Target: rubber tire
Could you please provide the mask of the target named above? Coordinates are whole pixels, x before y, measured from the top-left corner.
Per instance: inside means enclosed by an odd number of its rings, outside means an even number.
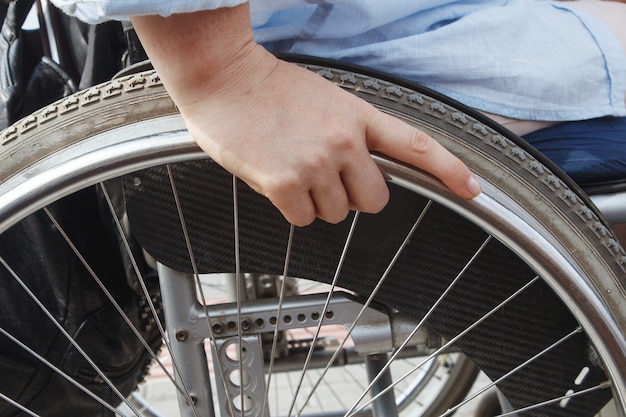
[[[305,63],[312,70],[369,101],[383,110],[414,124],[433,136],[465,161],[489,187],[495,189],[501,200],[512,200],[515,206],[524,211],[521,215],[534,228],[547,230],[551,241],[584,277],[584,282],[574,282],[585,290],[574,291],[567,277],[562,281],[551,281],[541,292],[552,289],[568,309],[575,305],[574,320],[582,325],[595,344],[613,376],[626,374],[625,370],[616,368],[617,363],[624,364],[624,343],[615,334],[624,334],[625,312],[624,251],[583,193],[556,169],[531,150],[519,139],[458,104],[442,98],[431,92],[390,77],[369,74],[365,69],[337,69],[325,63]],[[80,143],[84,137],[145,120],[176,114],[176,110],[154,72],[136,75],[92,88],[54,104],[20,121],[0,134],[0,156],[4,162],[0,168],[0,182],[7,182],[30,170],[42,160],[58,151]],[[445,200],[469,212],[482,222],[471,202],[459,202],[436,182],[422,179]],[[463,346],[480,366],[497,376],[497,365],[489,370],[489,354]],[[525,251],[523,237],[512,235],[500,240],[519,254]],[[399,298],[392,301],[404,310],[409,310],[413,300],[402,299],[404,294],[414,294],[416,289],[398,288]],[[384,169],[391,169],[410,177],[412,170],[392,162],[382,163]],[[533,258],[533,267],[542,271],[550,268],[542,253]],[[583,297],[594,299],[591,307],[583,304]],[[607,322],[599,312],[606,313],[611,320]],[[522,392],[519,400],[522,404],[527,393]],[[441,328],[450,324],[442,317]],[[515,397],[514,388],[506,393]],[[505,236],[508,230],[500,230]],[[357,287],[356,291],[367,292]]]

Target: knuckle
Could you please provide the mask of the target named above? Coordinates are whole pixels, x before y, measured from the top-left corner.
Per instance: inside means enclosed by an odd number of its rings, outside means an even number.
[[[334,119],[329,121],[318,134],[316,150],[320,153],[320,158],[330,153],[345,152],[349,152],[357,148],[357,144],[360,137],[360,130],[357,130],[353,124],[347,121]]]
[[[336,224],[340,223],[348,217],[349,213],[349,208],[346,203],[345,207],[336,207],[332,212],[325,215],[324,216],[320,215],[320,218],[327,222],[331,224]]]
[[[288,222],[292,224],[297,227],[305,227],[311,224],[316,218],[314,213],[307,214],[289,215],[282,212]]]
[[[409,136],[408,141],[409,152],[419,154],[427,154],[431,152],[433,148],[433,140],[429,136],[422,132],[414,128]]]
[[[303,187],[303,182],[300,175],[296,171],[291,173],[284,173],[281,175],[276,175],[266,179],[262,185],[262,194],[269,198],[272,200],[286,193],[295,193],[301,191]]]
[[[389,201],[389,192],[388,187],[384,186],[376,190],[376,194],[373,194],[367,203],[367,205],[364,205],[360,210],[365,213],[376,214],[380,212],[385,208]]]
[[[452,163],[451,165],[451,169],[454,176],[470,177],[470,172],[464,163],[460,160],[455,158]]]
[[[384,193],[379,195],[379,198],[374,201],[371,208],[371,209],[370,213],[375,214],[380,212],[385,208],[389,201],[389,193],[388,191]]]
[[[470,172],[465,165],[460,159],[456,158],[450,158],[445,166],[444,175],[449,178],[458,179],[464,179],[470,175]]]
[[[357,144],[354,139],[353,135],[349,135],[344,133],[337,133],[332,136],[332,144],[334,149],[338,152],[344,153],[351,154],[357,149]]]

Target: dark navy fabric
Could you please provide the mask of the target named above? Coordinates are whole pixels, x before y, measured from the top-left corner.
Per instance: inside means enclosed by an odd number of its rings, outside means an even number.
[[[602,118],[564,123],[525,135],[524,139],[536,148],[559,166],[570,176],[580,184],[585,184],[619,180],[622,179],[626,182],[626,117],[606,117]]]

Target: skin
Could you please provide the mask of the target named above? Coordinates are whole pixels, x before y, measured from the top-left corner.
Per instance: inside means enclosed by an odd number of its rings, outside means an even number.
[[[139,16],[130,18],[152,62],[168,91],[179,108],[194,139],[214,160],[270,200],[293,225],[306,226],[318,217],[332,224],[343,220],[351,209],[372,213],[380,211],[388,201],[389,193],[382,175],[370,156],[372,150],[416,166],[436,176],[453,192],[463,198],[472,198],[480,193],[480,186],[466,166],[426,134],[378,110],[313,73],[277,59],[253,41],[248,4],[235,7],[166,17],[156,16]]]

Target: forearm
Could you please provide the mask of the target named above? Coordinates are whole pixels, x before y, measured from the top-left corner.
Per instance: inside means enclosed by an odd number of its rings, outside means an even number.
[[[136,16],[131,18],[133,24],[149,57],[174,100],[180,105],[192,104],[195,99],[206,98],[206,94],[217,94],[223,88],[248,73],[259,70],[258,66],[273,64],[267,62],[266,53],[254,42],[249,13],[248,3],[236,7],[163,17],[154,15],[148,16]]]

